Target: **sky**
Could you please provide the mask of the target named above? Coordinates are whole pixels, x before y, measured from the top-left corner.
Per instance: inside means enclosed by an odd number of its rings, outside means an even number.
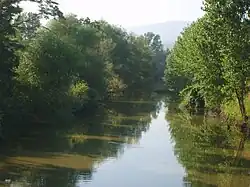
[[[176,20],[189,21],[193,21],[204,14],[201,9],[202,4],[202,0],[122,0],[57,0],[57,1],[60,5],[61,10],[65,13],[73,13],[81,17],[88,17],[95,20],[103,19],[107,21],[112,24],[120,25],[126,27],[145,25],[150,24]],[[30,11],[34,10],[34,5],[33,7],[31,3],[27,4],[27,2],[24,6],[25,10]]]

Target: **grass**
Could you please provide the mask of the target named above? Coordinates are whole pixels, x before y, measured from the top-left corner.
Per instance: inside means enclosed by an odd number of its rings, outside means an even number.
[[[242,118],[239,106],[237,101],[236,99],[232,101],[230,101],[226,103],[222,106],[222,110],[226,116],[227,116],[231,119],[239,121],[243,119]],[[246,110],[248,117],[250,114],[250,100],[247,96],[245,99],[245,104]]]
[[[95,136],[80,134],[71,134],[73,135],[68,135],[68,139],[69,138],[79,143],[82,142],[84,142],[86,140],[96,140],[109,141],[124,142],[125,142],[125,141],[124,137],[116,136],[111,136],[107,135],[101,136]]]
[[[49,157],[43,156],[43,153],[41,153],[40,157],[28,156],[17,156],[9,157],[6,161],[9,165],[24,166],[28,167],[50,169],[54,167],[57,168],[64,168],[77,169],[81,169],[90,170],[98,159],[104,159],[100,157],[93,157],[95,158],[85,155],[80,155],[64,154],[60,154]]]

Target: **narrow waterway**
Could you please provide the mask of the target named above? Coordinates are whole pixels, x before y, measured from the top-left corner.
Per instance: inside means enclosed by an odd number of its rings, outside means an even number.
[[[173,144],[171,140],[168,123],[165,119],[166,109],[162,106],[157,118],[153,119],[149,127],[149,130],[143,133],[141,138],[138,143],[127,145],[124,150],[124,154],[119,155],[116,159],[107,159],[100,165],[96,169],[96,171],[93,175],[92,181],[79,180],[79,186],[88,186],[92,187],[103,186],[135,187],[142,186],[155,186],[159,187],[172,186],[179,187],[183,186],[183,178],[185,174],[184,170],[181,165],[177,161],[173,151]]]
[[[176,113],[176,111],[166,111],[165,104],[150,100],[139,100],[137,101],[119,101],[111,102],[94,116],[85,117],[67,128],[53,129],[43,128],[11,142],[3,149],[0,155],[0,186],[25,187],[114,187],[136,187],[140,186],[149,187],[224,187],[250,187],[250,145],[236,129],[227,130],[227,125],[222,123],[219,119],[211,118],[204,120],[202,116],[190,116],[185,113]]]

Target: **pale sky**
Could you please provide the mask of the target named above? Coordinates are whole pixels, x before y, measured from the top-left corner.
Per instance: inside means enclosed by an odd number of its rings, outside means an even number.
[[[65,13],[73,13],[81,17],[89,17],[96,20],[103,19],[107,21],[112,24],[120,25],[124,27],[137,26],[168,21],[174,20],[178,20],[193,21],[204,14],[201,9],[202,4],[202,0],[122,0],[58,0],[61,10]],[[34,10],[34,7],[30,3],[25,5],[25,9],[28,11]]]

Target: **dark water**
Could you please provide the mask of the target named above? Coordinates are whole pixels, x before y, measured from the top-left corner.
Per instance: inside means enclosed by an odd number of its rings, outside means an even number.
[[[153,186],[158,187],[212,187],[216,186],[221,187],[246,187],[250,186],[250,145],[236,129],[227,130],[227,125],[222,123],[217,119],[212,119],[205,120],[200,116],[191,117],[186,114],[168,112],[163,103],[156,101],[137,101],[110,102],[106,107],[93,117],[86,118],[75,124],[69,129],[52,130],[44,128],[38,130],[30,135],[12,142],[1,152],[0,173],[0,178],[2,186],[24,187],[28,186],[37,187],[79,187],[83,186],[92,187],[136,187],[140,186],[149,187]]]

